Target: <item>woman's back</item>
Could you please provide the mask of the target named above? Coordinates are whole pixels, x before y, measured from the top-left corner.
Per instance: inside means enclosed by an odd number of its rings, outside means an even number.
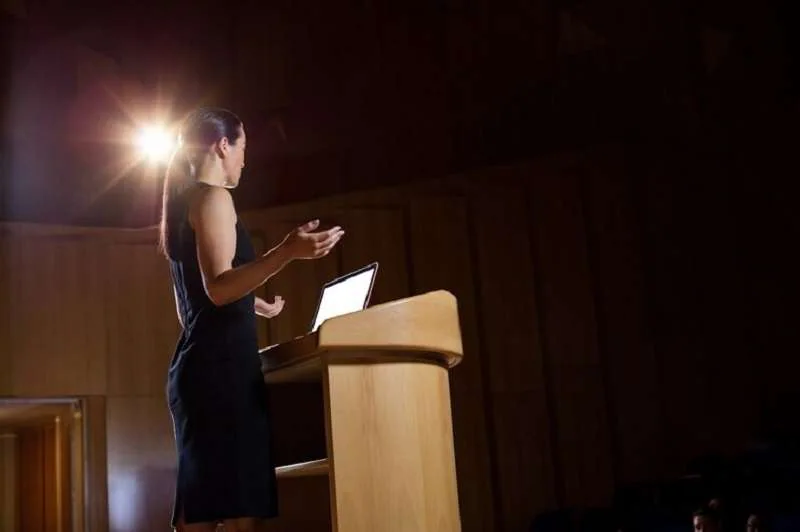
[[[191,339],[202,332],[213,331],[214,325],[231,327],[233,321],[240,321],[242,326],[251,327],[255,336],[254,296],[252,293],[238,300],[223,306],[216,306],[207,295],[198,259],[196,237],[195,233],[189,221],[189,207],[196,197],[200,185],[196,185],[174,200],[181,203],[176,208],[182,215],[175,217],[179,224],[169,245],[169,261],[171,277],[175,290],[176,302],[181,321],[184,326],[184,335]],[[237,219],[236,226],[236,249],[232,264],[233,268],[255,259],[255,254],[249,236],[241,223]]]

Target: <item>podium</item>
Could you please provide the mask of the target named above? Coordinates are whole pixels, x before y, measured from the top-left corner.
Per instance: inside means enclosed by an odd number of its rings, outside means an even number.
[[[332,530],[336,532],[461,532],[455,463],[448,370],[460,362],[463,354],[456,298],[447,291],[435,291],[413,297],[398,300],[327,320],[314,333],[261,350],[262,368],[266,383],[322,381],[327,459],[276,468],[279,478],[328,475]]]

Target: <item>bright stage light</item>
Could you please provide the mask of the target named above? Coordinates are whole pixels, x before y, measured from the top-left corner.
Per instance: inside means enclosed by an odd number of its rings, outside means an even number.
[[[170,155],[174,147],[175,141],[173,137],[165,128],[158,126],[148,126],[142,128],[139,132],[137,139],[137,144],[142,156],[153,162],[165,162]]]

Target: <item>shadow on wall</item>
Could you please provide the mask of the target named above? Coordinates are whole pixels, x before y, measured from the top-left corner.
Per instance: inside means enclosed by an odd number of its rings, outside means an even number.
[[[116,532],[128,531],[169,530],[175,485],[176,469],[147,468],[136,470],[126,470],[109,476],[109,516],[110,530]]]

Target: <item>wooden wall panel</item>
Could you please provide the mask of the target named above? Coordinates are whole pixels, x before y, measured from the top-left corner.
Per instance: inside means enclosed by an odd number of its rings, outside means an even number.
[[[86,437],[84,443],[84,457],[87,470],[86,481],[86,504],[87,512],[86,519],[90,532],[103,532],[109,529],[108,515],[109,511],[108,502],[108,456],[106,422],[106,398],[102,396],[88,396],[82,401],[83,405],[82,419]]]
[[[63,417],[59,416],[56,425],[56,439],[55,443],[56,451],[56,489],[57,513],[62,532],[72,532],[73,515],[72,510],[72,476],[71,445],[70,436],[72,421],[71,414]]]
[[[262,342],[281,342],[305,333],[323,282],[377,259],[381,263],[372,304],[438,288],[449,288],[458,296],[467,358],[451,375],[455,430],[464,530],[526,530],[535,514],[559,506],[600,504],[608,500],[614,482],[631,482],[680,471],[688,459],[705,450],[737,445],[754,429],[750,413],[741,424],[732,413],[706,424],[703,420],[730,397],[752,371],[768,379],[775,399],[790,390],[790,378],[764,366],[768,352],[736,365],[735,380],[718,385],[710,377],[740,335],[714,346],[712,340],[738,319],[735,305],[711,318],[701,316],[732,300],[725,286],[742,282],[734,275],[722,276],[691,313],[685,312],[701,282],[691,262],[703,239],[725,228],[724,216],[701,237],[680,241],[695,230],[689,221],[674,220],[676,198],[689,192],[660,182],[664,176],[649,172],[632,184],[616,178],[633,172],[589,158],[577,164],[593,170],[584,178],[558,165],[512,167],[457,177],[435,185],[356,194],[246,215],[260,251],[278,242],[294,225],[314,216],[342,224],[347,232],[335,255],[319,261],[298,261],[276,276],[258,293],[270,297],[278,292],[287,299],[286,311],[276,319],[259,321]],[[0,395],[79,395],[87,398],[90,523],[94,530],[106,530],[109,507],[120,529],[163,530],[174,479],[174,444],[164,395],[165,369],[177,341],[177,322],[165,263],[154,250],[155,233],[60,228],[1,226],[0,245]],[[125,521],[122,498],[107,502],[105,484],[111,479],[113,496],[126,491],[126,482],[146,488],[133,498],[140,515]],[[303,484],[286,486],[287,504],[309,522],[322,519],[323,514],[302,513]],[[288,417],[299,403],[287,396],[272,406]],[[713,248],[729,259],[734,239],[720,239]],[[758,312],[769,314],[771,297],[757,303]],[[722,258],[702,271],[707,275],[726,265]],[[767,322],[753,334],[780,333]],[[633,227],[641,218],[645,222],[641,239]],[[533,188],[513,185],[534,176]],[[291,529],[290,521],[275,522],[275,529]],[[109,403],[107,448],[105,401]],[[421,197],[435,191],[446,196]],[[638,201],[642,210],[628,211]]]
[[[46,249],[46,243],[33,244],[17,238],[8,238],[5,243],[9,273],[7,279],[13,311],[10,316],[9,355],[11,359],[12,381],[12,393],[16,395],[35,395],[37,387],[50,388],[43,378],[33,379],[28,375],[25,379],[25,372],[16,370],[15,363],[24,364],[29,357],[29,351],[33,351],[33,356],[39,353],[38,367],[41,368],[41,358],[43,353],[48,354],[43,342],[46,338],[44,331],[50,329],[47,334],[53,334],[52,324],[40,315],[42,297],[46,290],[38,282],[37,275],[42,276],[47,265],[41,263],[42,249]],[[64,380],[64,373],[52,371],[50,379]],[[31,331],[39,329],[41,334],[30,335]],[[67,378],[72,371],[67,370]]]
[[[18,520],[18,479],[19,461],[18,438],[16,433],[0,431],[0,532],[15,532],[19,531]]]
[[[45,532],[70,531],[72,512],[70,508],[71,487],[69,475],[69,441],[62,437],[65,428],[60,416],[49,421],[38,418],[25,422],[14,429],[17,434],[17,453],[18,459],[16,465],[18,471],[16,488],[18,503],[16,510],[20,524],[18,530],[35,532],[39,530]]]
[[[47,515],[46,511],[47,487],[45,482],[44,465],[46,451],[44,433],[41,427],[30,427],[18,431],[19,469],[18,483],[19,505],[19,517],[20,529],[26,532],[48,532],[46,524]]]
[[[86,532],[87,515],[86,508],[87,481],[88,481],[86,462],[86,437],[84,433],[86,412],[80,406],[71,413],[69,439],[67,443],[70,463],[70,475],[69,480],[72,490],[70,497],[72,532]],[[104,463],[107,458],[103,456]]]
[[[585,221],[598,324],[599,344],[607,374],[607,386],[613,433],[615,467],[617,482],[623,484],[659,478],[669,472],[664,469],[663,442],[668,441],[662,426],[663,422],[658,364],[650,334],[645,302],[640,237],[636,230],[636,220],[626,175],[621,170],[615,173],[596,171],[586,176],[584,183]]]
[[[480,350],[479,328],[476,305],[475,276],[468,220],[468,203],[466,199],[443,197],[412,199],[409,210],[410,236],[410,253],[413,264],[413,294],[442,289],[448,290],[457,297],[464,350],[464,361],[451,372],[451,395],[462,529],[466,532],[495,530],[493,478],[489,448],[490,433],[486,420],[482,358],[487,355]]]
[[[328,532],[332,530],[331,526],[328,477],[307,477],[303,478],[288,479],[279,481],[279,514],[277,518],[269,520],[264,528],[263,532]]]
[[[10,347],[10,330],[12,311],[11,286],[9,282],[11,275],[11,266],[9,262],[8,241],[5,235],[0,234],[0,396],[11,394],[13,378],[12,373],[12,353]]]
[[[108,395],[139,395],[164,396],[168,367],[178,339],[180,331],[169,274],[168,263],[153,244],[137,244],[121,243],[108,245],[105,250],[105,262],[113,275],[106,276],[104,296],[108,360]]]
[[[683,196],[686,207],[681,209],[685,217],[696,222],[686,232],[686,240],[689,256],[697,257],[692,267],[692,282],[691,307],[686,308],[686,314],[697,321],[697,344],[703,351],[703,370],[708,397],[709,414],[704,421],[705,430],[717,436],[708,446],[726,453],[736,452],[747,441],[758,416],[758,403],[751,394],[741,392],[752,388],[754,379],[754,351],[748,336],[750,324],[748,313],[749,306],[742,289],[746,284],[743,262],[748,258],[751,250],[740,249],[737,244],[743,236],[736,226],[747,223],[732,197],[732,176],[715,164],[704,162],[694,170],[696,179],[692,179]],[[703,179],[714,174],[716,179]]]
[[[10,274],[6,280],[10,285],[13,314],[10,321],[10,343],[12,359],[13,393],[20,396],[33,395],[45,396],[79,394],[101,394],[105,392],[106,348],[105,311],[102,304],[103,294],[104,266],[101,245],[89,239],[31,238],[9,238],[6,249],[9,255]]]
[[[705,376],[699,362],[700,348],[696,340],[696,328],[688,316],[687,308],[694,304],[687,281],[693,276],[693,258],[674,236],[686,230],[685,221],[675,215],[675,205],[679,195],[670,176],[644,168],[636,190],[643,233],[642,246],[645,268],[648,275],[646,300],[661,381],[663,413],[663,429],[666,435],[680,434],[664,446],[665,467],[672,471],[683,471],[688,461],[711,448],[714,434],[706,430],[702,413],[709,412]]]
[[[553,405],[556,419],[555,438],[562,478],[563,504],[576,507],[601,506],[611,501],[613,486],[613,465],[611,459],[611,435],[604,377],[605,369],[599,353],[591,277],[589,270],[579,184],[575,174],[541,174],[531,181],[531,214],[539,293],[539,310],[545,332],[543,338],[548,365],[548,380],[551,384]]]
[[[272,247],[268,241],[266,235],[260,230],[256,228],[255,230],[244,221],[246,229],[247,229],[256,254],[260,255],[264,253]],[[258,340],[259,346],[266,346],[272,344],[269,340],[269,323],[264,320],[259,320],[257,324]],[[261,287],[254,292],[260,297],[265,297],[265,287]]]
[[[797,219],[796,194],[786,194],[785,184],[775,186],[785,175],[785,160],[771,160],[767,168],[776,180],[763,179],[766,161],[759,161],[756,167],[740,167],[740,193],[747,208],[737,213],[737,234],[748,269],[748,292],[746,298],[748,329],[752,335],[754,371],[746,388],[739,391],[740,395],[754,402],[756,377],[760,383],[760,394],[762,407],[760,433],[763,438],[775,437],[796,439],[800,434],[800,426],[786,421],[796,418],[796,406],[800,401],[800,390],[797,385],[797,376],[800,372],[800,357],[790,355],[800,343],[800,330],[797,326],[797,302],[800,298],[800,279],[797,275],[800,265],[792,243],[797,241],[800,229]],[[791,157],[791,151],[787,150],[786,155]]]
[[[41,428],[41,435],[43,442],[42,470],[44,489],[44,531],[54,531],[58,530],[59,515],[58,494],[58,485],[56,471],[56,455],[57,449],[56,426],[54,422]]]
[[[324,411],[322,407],[322,388],[318,383],[305,384],[285,384],[269,386],[269,397],[272,415],[273,439],[272,445],[278,466],[324,458],[326,454],[326,441],[324,431]],[[284,298],[285,306],[282,314],[270,319],[258,318],[260,346],[265,346],[290,340],[307,333],[322,283],[338,276],[335,253],[323,259],[294,261],[273,277],[262,287],[256,291],[257,295],[271,302],[277,294]],[[263,219],[250,221],[248,227],[257,253],[263,253],[277,245],[297,224],[293,222],[283,222]],[[294,521],[282,519],[278,528]]]
[[[108,486],[109,530],[113,532],[154,532],[168,529],[175,484],[176,458],[171,420],[164,397],[111,397],[107,405]]]
[[[370,304],[373,305],[405,297],[410,295],[408,259],[406,244],[406,229],[403,211],[399,209],[348,209],[337,218],[337,222],[344,228],[345,234],[339,244],[341,257],[341,271],[345,273],[377,260],[380,264],[375,283]]]
[[[285,308],[280,315],[269,320],[260,320],[267,325],[269,344],[281,343],[308,333],[310,325],[322,285],[338,275],[337,251],[328,256],[317,260],[298,260],[291,263],[267,282],[257,293],[271,302],[277,294],[285,299]],[[279,244],[288,233],[299,224],[292,222],[272,222],[252,231],[265,244],[264,251]]]
[[[553,508],[557,505],[555,481],[558,470],[555,464],[551,438],[551,419],[535,302],[534,271],[527,231],[527,220],[523,190],[494,190],[486,188],[472,199],[472,229],[475,248],[479,299],[477,317],[487,355],[482,367],[490,388],[486,404],[492,420],[493,450],[497,471],[497,488],[503,530],[524,530],[538,512]]]

